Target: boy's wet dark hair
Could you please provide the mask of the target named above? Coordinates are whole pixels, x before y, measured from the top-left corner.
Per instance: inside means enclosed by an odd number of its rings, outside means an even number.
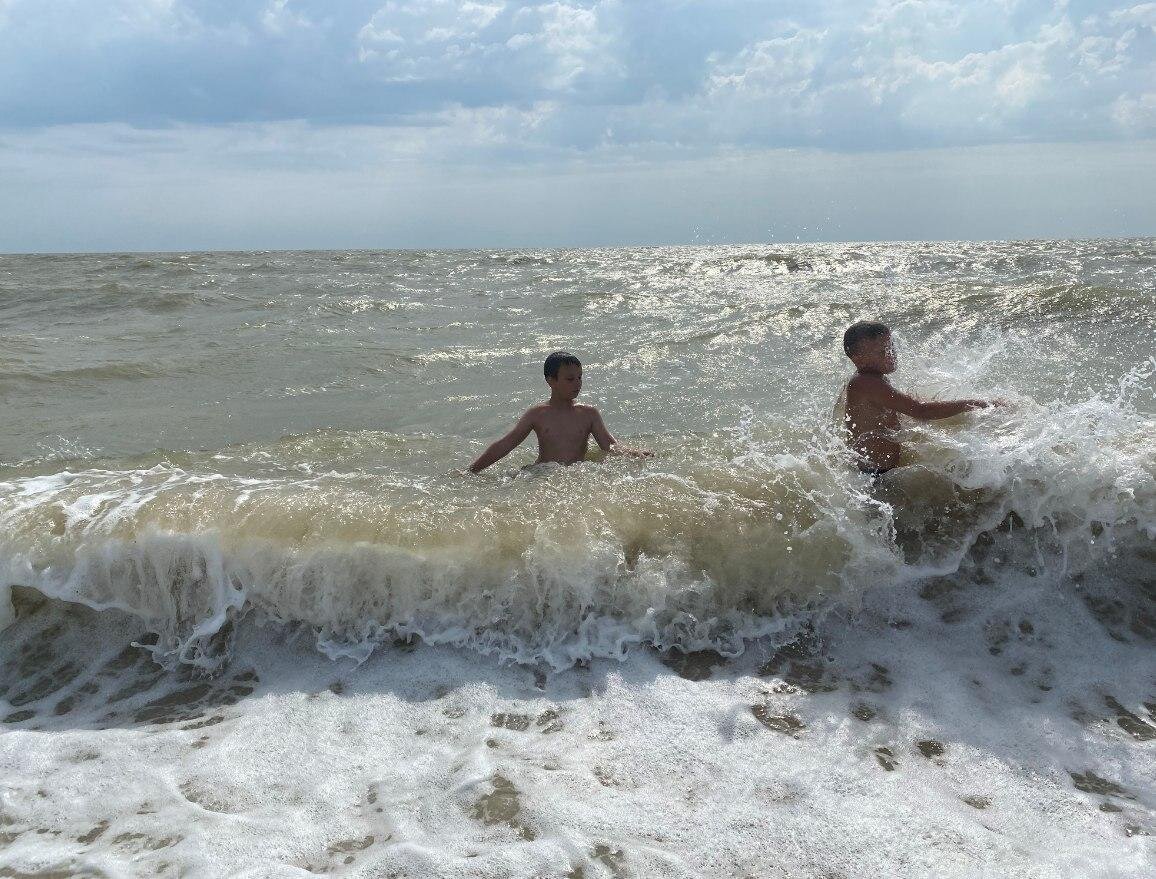
[[[859,345],[863,341],[890,334],[890,328],[881,322],[865,321],[860,321],[850,326],[845,332],[843,339],[843,347],[846,355],[850,357],[854,355]]]
[[[548,379],[557,377],[559,371],[562,366],[581,366],[580,360],[574,355],[565,351],[557,351],[552,353],[546,358],[543,369],[545,377]]]

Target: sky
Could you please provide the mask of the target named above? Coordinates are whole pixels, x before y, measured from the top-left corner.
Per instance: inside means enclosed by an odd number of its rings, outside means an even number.
[[[1007,0],[561,0],[546,3],[497,0],[0,0],[0,252],[381,247],[521,247],[838,240],[1043,238],[1156,235],[1156,3]]]

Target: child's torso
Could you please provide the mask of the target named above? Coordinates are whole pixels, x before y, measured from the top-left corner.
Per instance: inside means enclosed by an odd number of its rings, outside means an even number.
[[[586,455],[592,423],[592,415],[590,409],[576,406],[570,409],[560,409],[546,408],[536,418],[534,427],[539,447],[538,463],[551,461],[566,464],[571,464],[583,459]]]

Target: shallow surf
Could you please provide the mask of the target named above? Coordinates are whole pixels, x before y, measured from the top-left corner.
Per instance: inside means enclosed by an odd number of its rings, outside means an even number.
[[[6,404],[0,477],[0,766],[0,868],[14,875],[783,876],[937,875],[1142,876],[1152,868],[1154,823],[1156,475],[1152,241],[646,249],[613,251],[236,254],[0,258]],[[837,342],[846,324],[865,315],[890,321],[901,344],[899,383],[925,395],[1007,396],[1012,407],[906,430],[916,463],[874,482],[854,471],[831,425],[830,408],[848,371]],[[474,478],[459,471],[541,393],[540,360],[552,347],[572,347],[586,362],[586,391],[617,434],[655,449],[655,458],[523,471],[530,448]]]

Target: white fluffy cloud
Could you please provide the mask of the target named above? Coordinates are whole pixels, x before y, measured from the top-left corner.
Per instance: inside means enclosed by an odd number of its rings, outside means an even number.
[[[407,3],[391,2],[377,10],[357,34],[358,56],[368,76],[391,82],[440,84],[445,96],[477,101],[488,92],[490,102],[575,93],[587,86],[624,76],[625,70],[619,59],[622,52],[608,14],[617,3],[574,4],[561,2],[526,4],[463,2],[456,0],[420,0]]]
[[[1156,80],[1156,28],[1149,21],[1156,3],[1077,17],[1067,3],[991,2],[962,5],[899,0],[878,3],[852,27],[828,20],[747,45],[733,55],[717,58],[709,78],[711,97],[734,113],[756,114],[760,106],[774,112],[782,139],[854,147],[856,128],[867,143],[875,133],[889,144],[921,145],[1033,139],[1098,139],[1126,134],[1113,103]],[[753,125],[745,128],[750,139],[774,139],[773,130]],[[1129,134],[1151,131],[1132,113]]]

